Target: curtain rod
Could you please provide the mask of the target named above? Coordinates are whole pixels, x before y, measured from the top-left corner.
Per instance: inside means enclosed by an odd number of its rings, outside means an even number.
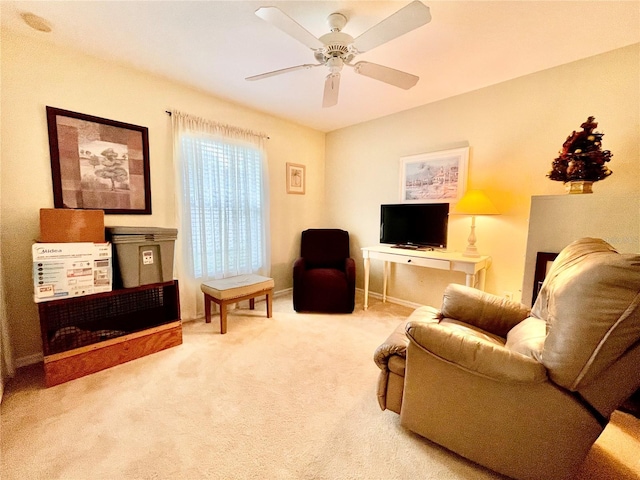
[[[164,111],[170,116],[172,116],[172,112],[167,110]],[[267,138],[265,139],[270,140],[270,137],[268,136],[265,137]]]

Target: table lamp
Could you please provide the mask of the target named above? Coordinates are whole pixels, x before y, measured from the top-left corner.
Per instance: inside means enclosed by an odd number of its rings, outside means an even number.
[[[468,190],[454,207],[452,214],[457,215],[472,215],[471,231],[468,240],[468,245],[462,255],[468,257],[479,257],[480,255],[475,245],[476,241],[475,228],[475,215],[491,215],[500,214],[489,198],[481,190]]]

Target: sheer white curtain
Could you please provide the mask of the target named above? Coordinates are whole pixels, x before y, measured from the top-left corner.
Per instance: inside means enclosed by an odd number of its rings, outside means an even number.
[[[7,379],[15,374],[15,365],[9,336],[7,312],[4,290],[4,276],[2,262],[0,258],[0,402],[2,399],[2,395],[4,391],[4,384]]]
[[[203,317],[204,305],[200,285],[204,281],[247,273],[270,274],[268,170],[264,144],[266,136],[182,113],[177,111],[171,111],[174,143],[174,162],[176,182],[176,207],[179,229],[176,244],[176,262],[177,277],[180,283],[181,315],[184,320]]]

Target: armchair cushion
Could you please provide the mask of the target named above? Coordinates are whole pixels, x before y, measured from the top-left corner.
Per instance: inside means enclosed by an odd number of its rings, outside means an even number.
[[[513,351],[540,361],[546,335],[546,323],[540,319],[529,317],[511,329],[507,335],[506,347]]]
[[[486,332],[463,326],[456,322],[445,321],[437,324],[408,322],[406,331],[410,341],[425,351],[438,358],[470,373],[503,382],[544,382],[547,378],[546,371],[543,365],[531,358],[512,351],[504,346],[504,341]]]
[[[530,329],[521,328],[514,332],[509,346],[505,346],[508,333],[528,318],[530,311],[526,306],[473,288],[451,283],[445,290],[438,323],[408,321],[406,333],[410,340],[425,351],[472,373],[505,382],[541,382],[547,379],[545,368],[532,355],[526,356]],[[510,349],[513,344],[516,348]],[[535,344],[530,348],[536,348]]]

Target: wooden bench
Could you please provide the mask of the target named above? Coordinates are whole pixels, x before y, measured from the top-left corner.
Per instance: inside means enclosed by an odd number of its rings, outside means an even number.
[[[255,308],[255,298],[262,295],[266,295],[267,318],[272,318],[272,300],[274,284],[274,280],[271,278],[253,274],[247,274],[216,280],[212,280],[201,284],[201,289],[204,294],[205,300],[205,319],[206,323],[211,323],[211,302],[217,303],[220,307],[220,326],[221,334],[225,334],[227,330],[227,305],[249,299],[251,311]]]

